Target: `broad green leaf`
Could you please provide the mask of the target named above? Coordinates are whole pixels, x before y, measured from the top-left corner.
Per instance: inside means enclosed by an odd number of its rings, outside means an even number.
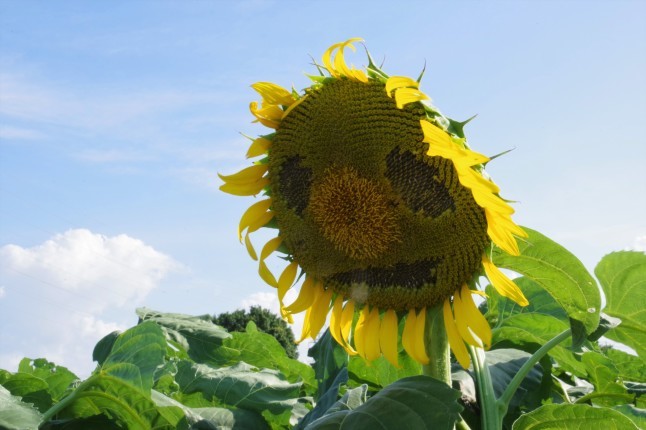
[[[619,412],[609,408],[597,407],[593,407],[586,405],[574,405],[570,404],[562,405],[545,405],[520,417],[513,425],[513,430],[549,430],[553,429],[558,430],[639,430],[637,426],[628,418]]]
[[[535,314],[517,314],[503,321],[502,325],[492,331],[493,335],[492,345],[499,347],[507,347],[512,345],[531,351],[536,349],[546,343],[560,333],[568,329],[568,324],[552,316],[533,313]],[[557,361],[560,366],[578,376],[586,376],[585,366],[581,363],[570,349],[571,339],[567,339],[549,351],[549,355]]]
[[[0,385],[0,428],[10,430],[38,429],[38,426],[41,420],[41,414],[32,405],[22,402],[20,398],[12,395],[6,388]]]
[[[421,366],[402,350],[398,353],[398,361],[400,368],[396,368],[386,360],[383,356],[371,362],[368,362],[357,356],[350,357],[348,366],[349,378],[349,386],[355,387],[364,383],[368,384],[373,389],[378,390],[389,385],[398,380],[405,377],[417,375],[421,374]]]
[[[169,430],[178,428],[180,414],[172,414],[162,413],[142,390],[130,384],[126,380],[104,373],[99,373],[93,375],[81,384],[75,392],[76,399],[58,415],[64,419],[91,417],[101,413],[129,430],[148,430],[152,428]],[[169,421],[169,417],[176,418]]]
[[[242,362],[230,367],[216,369],[205,365],[183,361],[178,364],[178,372],[175,379],[181,390],[173,396],[184,405],[191,407],[218,406],[227,405],[254,411],[261,413],[266,410],[278,417],[286,411],[299,418],[305,415],[310,410],[304,405],[310,402],[305,398],[299,397],[302,383],[291,383],[285,380],[280,372],[268,369],[259,369]]]
[[[48,390],[48,386],[46,381],[31,374],[18,372],[14,374],[8,373],[0,375],[0,385],[7,389],[13,395],[21,398],[23,402],[33,404],[39,411],[44,412],[52,406],[53,402],[51,395]]]
[[[626,390],[621,384],[617,383],[618,371],[611,360],[601,354],[594,352],[585,352],[582,357],[582,362],[585,366],[589,377],[589,381],[595,386],[593,403],[602,406],[612,406],[629,402],[633,400],[633,396],[629,395]]]
[[[606,306],[604,310],[607,314],[621,319],[622,323],[616,328],[607,332],[606,337],[623,343],[634,349],[640,357],[646,358],[646,308],[644,304],[646,300],[646,256],[643,252],[623,251],[609,254],[603,257],[595,269],[595,273],[600,282],[606,296]]]
[[[353,409],[341,410],[330,410],[330,414],[326,415],[310,424],[306,430],[334,430],[338,429],[349,430],[396,429],[436,430],[452,430],[461,408],[457,401],[460,396],[459,391],[451,389],[442,382],[426,376],[416,376],[401,379],[388,386],[376,394],[367,401]]]
[[[152,394],[152,399],[157,406],[170,411],[178,410],[182,412],[185,419],[180,424],[191,429],[238,429],[242,430],[251,429],[268,430],[269,428],[266,422],[261,415],[255,412],[242,409],[236,409],[232,410],[224,408],[209,407],[201,408],[190,408],[175,400],[153,389]]]
[[[50,421],[44,425],[40,430],[117,430],[123,430],[123,428],[117,423],[104,415],[95,415],[89,417]]]
[[[615,328],[621,324],[621,320],[618,318],[612,317],[602,312],[600,315],[600,321],[599,325],[595,331],[588,336],[588,340],[592,341],[596,341],[600,339],[607,332]]]
[[[539,313],[553,316],[564,321],[568,320],[567,314],[551,295],[534,281],[525,277],[520,277],[513,280],[521,289],[529,302],[527,306],[521,307],[512,300],[502,296],[490,284],[486,287],[485,291],[488,296],[486,301],[487,309],[486,317],[490,323],[494,327],[510,316],[522,313]]]
[[[43,380],[47,383],[47,390],[51,397],[55,401],[59,401],[66,393],[71,384],[79,378],[76,375],[63,366],[59,366],[42,358],[31,360],[33,359],[25,358],[19,363],[18,372],[21,373],[30,374]]]
[[[529,358],[531,354],[515,349],[499,349],[486,352],[486,363],[491,375],[493,387],[496,397],[500,397],[516,374]],[[542,379],[542,369],[540,365],[536,364],[526,376],[519,387],[510,404],[510,410],[521,405],[528,394],[531,395],[540,390]],[[540,399],[538,401],[536,406],[540,405]]]
[[[314,360],[312,367],[314,371],[318,387],[316,398],[317,402],[321,396],[328,392],[335,383],[337,377],[348,364],[348,355],[345,351],[331,336],[329,329],[326,329],[326,331],[308,351],[308,356]],[[345,372],[346,378],[347,381],[347,372]]]
[[[224,408],[196,408],[191,410],[201,419],[190,427],[191,430],[251,430],[269,430],[270,428],[265,420],[259,414],[242,409],[232,410]]]
[[[316,383],[313,369],[308,365],[297,360],[289,358],[280,343],[271,335],[258,331],[254,323],[250,322],[247,326],[246,332],[237,332],[231,333],[232,337],[225,339],[223,344],[231,353],[231,359],[225,364],[230,365],[240,361],[259,368],[266,368],[278,370],[291,382],[303,381],[305,391],[309,394],[314,394],[316,390]]]
[[[102,371],[116,376],[141,389],[145,392],[149,392],[153,384],[153,376],[155,369],[164,362],[166,343],[162,332],[159,326],[151,322],[144,322],[119,335],[115,340],[109,353],[101,367]]]
[[[327,384],[329,387],[326,393],[319,397],[316,402],[316,406],[304,416],[302,420],[298,424],[297,429],[304,429],[308,424],[326,414],[328,410],[336,404],[339,396],[339,390],[342,385],[347,383],[348,379],[348,375],[347,368],[342,368],[336,375],[336,376],[332,382]],[[364,385],[362,386],[366,387],[368,386]]]
[[[197,317],[188,315],[158,312],[145,308],[141,308],[137,310],[137,314],[143,321],[151,321],[162,327],[168,340],[194,361],[198,363],[211,364],[217,366],[223,365],[236,356],[236,351],[230,350],[223,345],[224,340],[232,337],[227,331],[211,322],[211,316],[207,315]]]
[[[633,405],[623,405],[615,406],[611,409],[613,409],[620,412],[632,420],[635,425],[641,429],[646,429],[646,410],[634,407]]]
[[[591,333],[598,327],[601,302],[600,292],[594,279],[576,257],[560,245],[534,230],[524,227],[529,237],[519,243],[520,251],[520,256],[511,256],[496,248],[494,249],[493,260],[496,265],[517,272],[534,281],[548,292],[567,313],[569,317],[582,323],[585,328],[586,333]]]
[[[368,386],[365,383],[361,386],[347,390],[341,398],[326,409],[325,413],[315,419],[309,420],[302,420],[296,428],[296,430],[307,429],[305,430],[314,429],[320,430],[323,429],[338,429],[345,416],[347,411],[355,409],[365,403],[367,399]]]
[[[618,371],[621,378],[625,380],[637,382],[646,382],[646,362],[638,356],[632,355],[620,350],[611,348],[604,351],[604,353],[612,362]]]
[[[94,361],[97,361],[99,365],[102,365],[105,360],[108,356],[116,340],[121,333],[120,331],[113,331],[107,335],[102,338],[94,347],[92,356]]]

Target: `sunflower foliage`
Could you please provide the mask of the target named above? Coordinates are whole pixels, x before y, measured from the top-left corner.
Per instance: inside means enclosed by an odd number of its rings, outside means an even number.
[[[20,429],[334,429],[408,428],[423,429],[484,428],[480,423],[483,404],[477,392],[474,368],[463,369],[455,362],[453,368],[453,387],[422,374],[421,366],[400,348],[399,369],[382,357],[369,363],[357,356],[350,357],[326,330],[309,350],[312,365],[291,359],[273,336],[260,332],[251,321],[244,332],[229,332],[211,322],[211,317],[164,313],[139,308],[139,323],[123,333],[113,332],[99,341],[92,355],[98,366],[89,377],[81,381],[72,371],[43,359],[22,359],[16,373],[0,369],[0,429]],[[577,428],[587,423],[593,428],[637,429],[646,426],[646,368],[643,354],[646,331],[643,307],[646,278],[646,254],[638,252],[615,252],[604,257],[595,268],[596,280],[570,252],[534,230],[527,229],[529,236],[519,257],[494,256],[496,264],[523,275],[516,280],[531,304],[522,308],[487,286],[487,301],[480,305],[493,331],[492,347],[484,355],[496,397],[500,398],[514,376],[534,352],[559,333],[571,327],[574,335],[554,347],[530,370],[511,399],[503,424],[504,429]],[[606,298],[603,312],[597,285],[601,286]]]

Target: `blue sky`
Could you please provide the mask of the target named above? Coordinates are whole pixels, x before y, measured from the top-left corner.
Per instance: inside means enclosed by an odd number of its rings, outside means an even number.
[[[252,123],[247,104],[257,97],[248,85],[262,80],[303,89],[308,81],[304,74],[314,72],[309,54],[317,60],[330,44],[359,35],[388,73],[416,76],[427,62],[422,88],[445,114],[458,120],[479,114],[466,130],[473,148],[489,155],[515,150],[490,164],[488,171],[503,190],[503,196],[518,201],[516,221],[545,233],[575,253],[591,271],[605,253],[628,248],[641,249],[646,245],[646,30],[646,3],[639,1],[512,1],[401,2],[396,6],[378,2],[296,1],[183,1],[49,2],[0,0],[0,368],[14,369],[21,356],[45,356],[82,374],[92,369],[91,348],[106,332],[135,324],[135,306],[192,314],[217,313],[255,304],[274,306],[273,291],[262,283],[234,232],[241,213],[253,200],[219,193],[217,172],[232,173],[248,163],[243,157],[249,142],[239,134],[258,135],[266,130]],[[366,65],[361,51],[348,59],[356,65]]]

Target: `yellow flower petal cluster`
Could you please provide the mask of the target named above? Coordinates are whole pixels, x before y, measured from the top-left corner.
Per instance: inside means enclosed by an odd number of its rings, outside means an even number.
[[[263,157],[260,161],[232,175],[219,175],[223,182],[222,191],[239,196],[267,195],[247,209],[239,222],[238,235],[252,258],[258,261],[259,276],[269,285],[276,288],[283,318],[291,322],[294,314],[305,312],[304,325],[300,340],[315,339],[325,325],[328,314],[331,335],[349,353],[371,361],[383,356],[396,367],[400,348],[422,365],[429,362],[424,340],[428,302],[403,306],[387,306],[374,303],[397,303],[397,287],[390,288],[388,293],[376,293],[379,284],[396,275],[406,284],[405,274],[417,275],[403,263],[374,268],[375,262],[393,246],[399,246],[398,235],[409,227],[395,225],[403,215],[393,209],[384,222],[367,222],[375,216],[370,210],[361,208],[362,200],[383,205],[379,213],[403,202],[393,202],[391,189],[385,198],[377,194],[385,182],[378,178],[365,178],[356,171],[346,167],[335,170],[338,176],[329,180],[333,166],[313,173],[301,156],[278,161],[272,147],[280,142],[271,134],[253,140],[246,155],[250,158]],[[393,103],[396,109],[411,115],[421,112],[418,131],[425,153],[411,157],[448,160],[459,183],[452,183],[452,189],[469,190],[474,209],[486,222],[486,236],[489,243],[512,255],[520,254],[516,240],[527,235],[512,220],[513,209],[499,194],[499,187],[484,174],[483,169],[489,158],[468,148],[465,139],[448,131],[439,115],[424,104],[429,98],[419,87],[419,81],[403,76],[389,76],[373,66],[363,71],[345,63],[345,49],[355,50],[353,43],[362,40],[355,38],[331,46],[322,56],[322,66],[329,76],[317,78],[311,89],[300,95],[272,83],[260,82],[251,86],[261,97],[261,102],[251,102],[250,109],[256,121],[280,134],[283,130],[282,123],[294,115],[308,119],[315,114],[315,105],[304,102],[315,90],[329,86],[334,82],[353,82],[352,92],[379,85],[386,97],[378,103]],[[460,364],[467,368],[470,362],[466,344],[488,349],[491,342],[491,330],[471,296],[482,292],[470,288],[466,279],[453,284],[441,300],[444,322],[452,351]],[[356,262],[356,270],[323,276],[325,265],[308,271],[303,267],[306,251],[293,252],[294,239],[287,239],[290,223],[280,217],[309,216],[320,231],[329,231],[321,240]],[[354,197],[340,206],[344,218],[353,218],[356,203],[359,222],[375,230],[385,223],[381,248],[364,248],[355,241],[363,236],[352,231],[354,224],[341,225],[344,236],[334,235],[335,214],[326,213],[327,206],[332,210],[335,202],[320,204],[320,195],[331,196],[328,189],[344,191],[355,184],[359,189],[349,191]],[[520,289],[492,263],[484,246],[476,260],[480,268],[469,275],[475,279],[483,273],[500,294],[524,306],[529,304]],[[270,224],[274,227],[279,226],[277,236],[266,243],[258,256],[250,240],[250,234]],[[276,251],[284,254],[287,265],[277,278],[268,268],[265,260]],[[442,203],[442,209],[426,221],[419,221],[429,225],[450,215],[452,201],[450,195]],[[334,135],[338,130],[317,130],[311,132],[316,139],[331,135],[340,143],[352,141],[352,136]],[[294,303],[284,304],[286,293],[300,283]],[[347,143],[349,150],[338,145],[338,159],[347,159],[353,144]],[[281,193],[296,201],[289,210],[283,209]],[[340,288],[338,280],[349,276],[356,280],[347,288]],[[370,297],[375,294],[389,295],[387,301],[371,302]],[[285,175],[295,172],[302,176],[282,178],[276,187],[276,174]],[[433,259],[424,262],[434,274],[436,269]],[[371,107],[364,115],[372,115],[366,121],[379,117]],[[419,218],[425,215],[417,210],[409,216]],[[316,256],[309,257],[309,267],[315,266]],[[408,287],[402,294],[414,294],[414,288]],[[313,184],[311,193],[304,183]],[[429,189],[440,185],[428,183]],[[291,166],[303,162],[297,169]],[[272,167],[272,162],[283,164]],[[441,181],[437,173],[434,180]]]

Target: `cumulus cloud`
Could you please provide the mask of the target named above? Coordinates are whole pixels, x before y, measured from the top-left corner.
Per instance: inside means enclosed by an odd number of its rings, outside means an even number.
[[[117,329],[124,329],[133,324],[133,310],[171,273],[181,268],[180,264],[139,240],[123,234],[111,237],[94,233],[86,229],[74,229],[55,236],[41,244],[28,248],[11,244],[0,247],[0,271],[5,282],[3,286],[3,306],[7,311],[0,316],[0,343],[6,346],[0,358],[0,367],[11,370],[16,357],[45,357],[80,373],[88,372],[92,369],[91,354],[92,348],[101,337]]]

